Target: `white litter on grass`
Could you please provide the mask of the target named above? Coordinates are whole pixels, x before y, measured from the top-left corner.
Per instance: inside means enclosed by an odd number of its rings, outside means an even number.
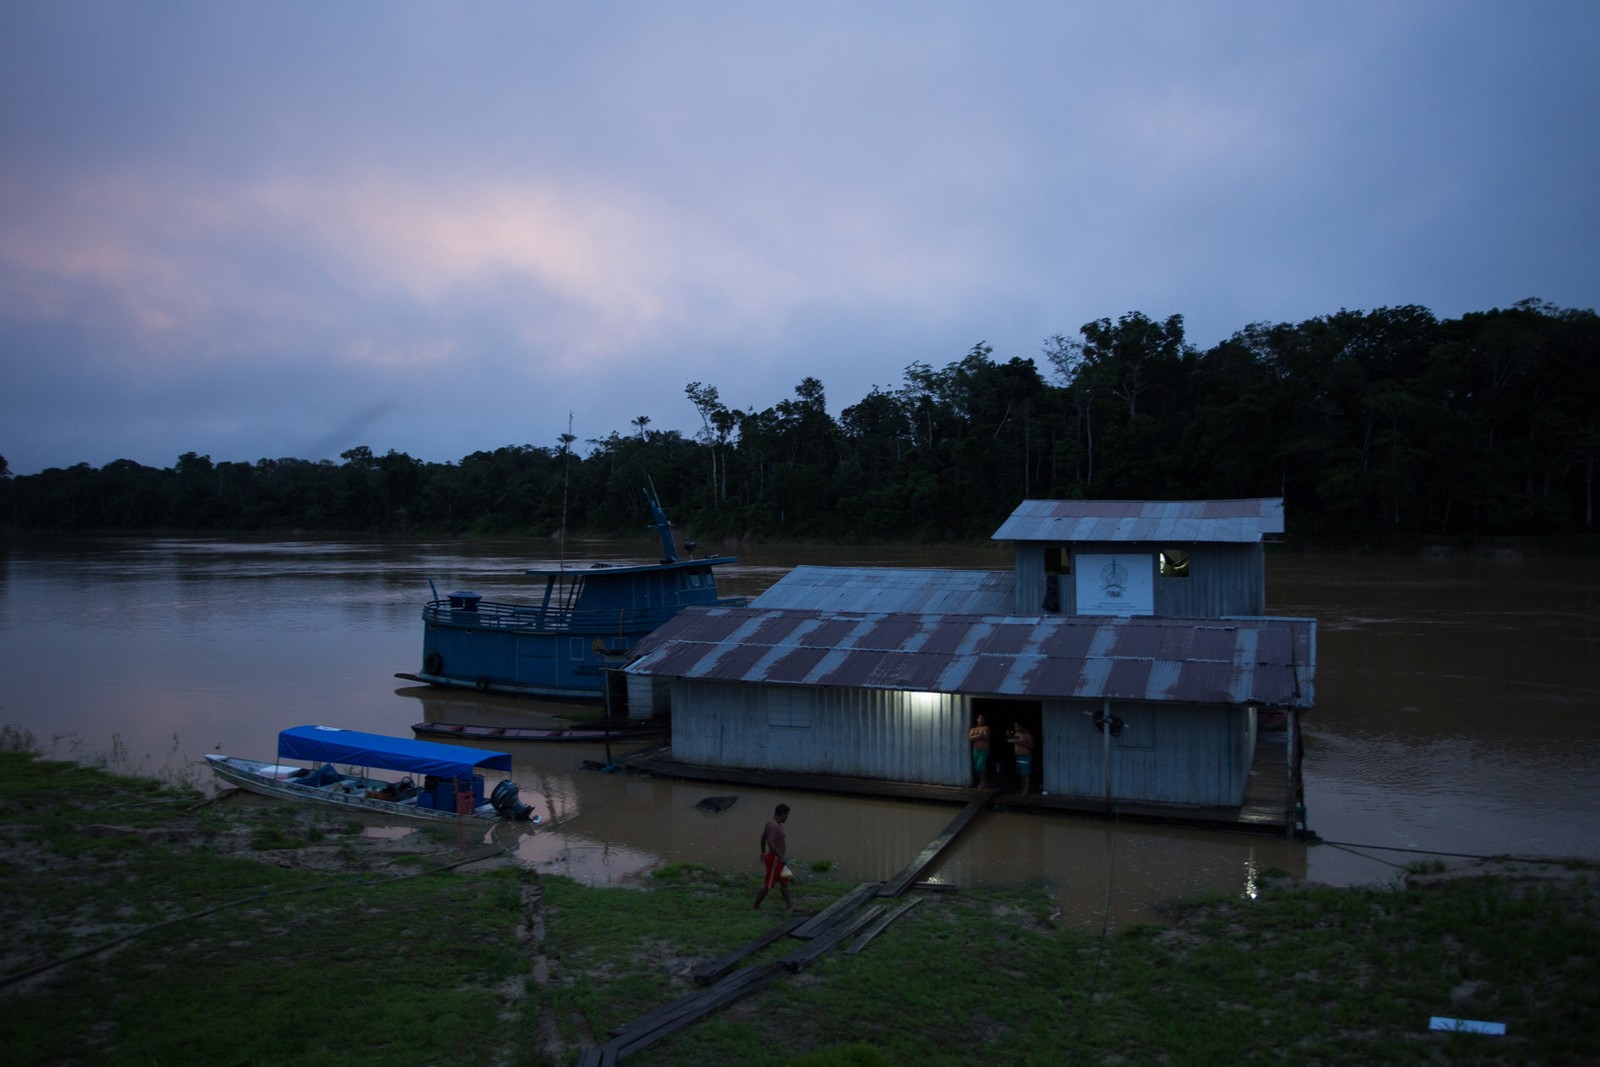
[[[1504,1035],[1506,1031],[1505,1023],[1458,1019],[1434,1016],[1430,1020],[1430,1030],[1478,1033],[1492,1035]]]

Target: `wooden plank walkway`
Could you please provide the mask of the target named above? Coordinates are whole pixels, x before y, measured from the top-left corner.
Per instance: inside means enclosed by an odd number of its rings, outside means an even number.
[[[697,982],[710,986],[613,1029],[606,1043],[583,1051],[579,1067],[608,1067],[764,987],[786,970],[794,974],[853,936],[860,935],[845,953],[854,956],[920,900],[913,897],[885,915],[886,905],[868,904],[874,897],[900,897],[994,798],[996,790],[986,790],[970,801],[958,816],[890,882],[863,882],[812,917],[795,917],[719,959],[701,965],[692,972]],[[737,969],[740,962],[786,936],[806,942],[776,961]]]
[[[698,983],[707,984],[718,980],[734,970],[742,960],[756,953],[788,934],[807,921],[806,916],[795,916],[721,959],[697,966],[691,973]]]
[[[838,920],[840,916],[853,910],[869,897],[877,894],[883,884],[878,882],[862,883],[819,913],[805,922],[793,932],[793,936],[802,940],[808,940],[816,936]]]
[[[967,826],[977,814],[992,802],[999,790],[989,789],[980,792],[933,841],[929,843],[913,861],[878,891],[880,897],[898,897],[927,869]]]
[[[885,905],[860,906],[873,898],[882,883],[865,882],[813,917],[795,917],[721,959],[694,970],[697,981],[711,981],[710,985],[612,1029],[605,1043],[583,1050],[578,1061],[580,1067],[609,1067],[761,989],[785,973],[797,973],[877,919],[875,927],[860,937],[847,953],[854,954],[918,900],[908,901],[886,917],[879,919]],[[739,961],[786,936],[795,937],[806,942],[777,960],[736,969]],[[808,929],[807,938],[800,938],[802,928]]]

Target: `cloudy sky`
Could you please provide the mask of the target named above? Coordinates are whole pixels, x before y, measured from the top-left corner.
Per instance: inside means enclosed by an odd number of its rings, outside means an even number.
[[[986,341],[997,359],[1038,357],[1045,337],[1132,311],[1185,317],[1189,341],[1207,348],[1247,324],[1414,303],[1447,318],[1538,297],[1564,307],[1600,307],[1600,8],[1593,0],[1080,3],[432,2],[6,0],[0,7],[0,449],[14,473],[123,459],[166,468],[188,450],[223,460],[332,459],[357,444],[440,462],[508,444],[554,445],[568,426],[582,440],[629,432],[640,415],[655,429],[698,429],[685,384],[712,383],[732,408],[770,408],[808,375],[822,379],[833,414],[922,361],[941,368]]]

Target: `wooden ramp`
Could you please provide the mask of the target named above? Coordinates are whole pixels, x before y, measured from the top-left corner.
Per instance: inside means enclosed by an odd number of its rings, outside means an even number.
[[[609,1040],[602,1045],[584,1050],[578,1062],[581,1067],[608,1067],[768,985],[786,972],[796,973],[851,938],[856,938],[844,952],[853,956],[921,900],[913,897],[884,915],[887,905],[870,903],[876,898],[898,897],[906,892],[993,798],[999,790],[985,790],[972,800],[952,822],[889,882],[863,882],[814,916],[793,918],[721,958],[695,967],[693,975],[705,988],[690,993],[679,1000],[613,1029]],[[804,943],[775,961],[741,967],[741,962],[787,936]]]
[[[962,810],[940,835],[930,842],[912,862],[878,891],[880,897],[899,897],[927,869],[967,826],[978,813],[990,804],[999,791],[997,788],[983,791]]]

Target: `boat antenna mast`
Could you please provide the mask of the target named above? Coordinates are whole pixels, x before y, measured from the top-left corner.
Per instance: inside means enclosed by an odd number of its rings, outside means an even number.
[[[569,423],[567,432],[560,435],[561,449],[564,459],[564,471],[563,494],[560,534],[560,569],[564,570],[568,514],[568,504],[570,484],[570,469],[571,445],[575,438],[572,432],[573,413],[569,410]]]
[[[661,507],[653,485],[653,480],[647,476],[647,485],[643,491],[652,512],[661,543],[661,555],[660,562],[664,564],[677,562],[678,558],[670,523]]]

